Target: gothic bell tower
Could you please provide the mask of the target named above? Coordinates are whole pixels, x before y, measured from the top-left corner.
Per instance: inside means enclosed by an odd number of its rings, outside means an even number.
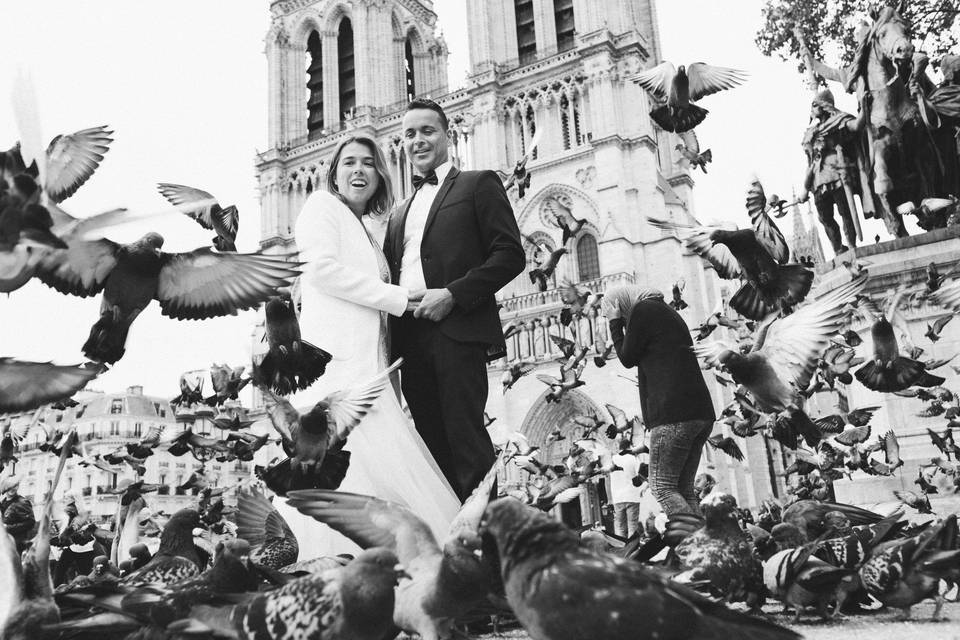
[[[261,197],[261,237],[263,246],[289,246],[296,215],[307,196],[320,185],[326,174],[324,162],[344,130],[365,128],[367,134],[377,136],[381,115],[406,104],[413,95],[439,95],[447,92],[447,45],[435,32],[437,20],[432,0],[275,0],[270,4],[271,22],[265,41],[268,64],[268,150],[257,157]]]

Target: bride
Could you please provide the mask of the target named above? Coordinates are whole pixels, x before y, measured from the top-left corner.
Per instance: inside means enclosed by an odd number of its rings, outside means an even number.
[[[389,269],[382,250],[388,216],[393,203],[391,182],[381,150],[371,138],[360,135],[346,138],[334,151],[327,179],[327,191],[315,191],[306,201],[296,222],[295,237],[302,265],[300,326],[303,339],[334,355],[325,374],[313,385],[290,400],[302,412],[334,392],[366,382],[388,366],[389,348],[387,313],[397,316],[415,308],[423,293],[391,284]],[[349,437],[345,449],[351,451],[350,466],[339,490],[370,495],[405,505],[424,520],[441,540],[461,504],[400,404],[397,394],[389,387]],[[321,555],[358,552],[358,546],[329,528],[277,501],[277,505],[298,538],[302,560]]]

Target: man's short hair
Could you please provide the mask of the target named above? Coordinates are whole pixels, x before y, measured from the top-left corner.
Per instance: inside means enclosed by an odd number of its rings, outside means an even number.
[[[415,98],[410,101],[406,109],[408,112],[415,109],[427,109],[435,112],[439,115],[444,131],[448,130],[449,126],[447,117],[442,107],[434,101],[427,98]]]

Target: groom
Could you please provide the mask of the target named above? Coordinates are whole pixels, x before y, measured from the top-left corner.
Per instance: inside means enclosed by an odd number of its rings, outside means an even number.
[[[505,344],[494,294],[524,270],[525,260],[518,227],[501,181],[494,171],[458,171],[448,157],[449,130],[447,118],[441,107],[428,99],[414,99],[408,106],[402,124],[403,146],[418,175],[413,178],[415,193],[389,221],[384,247],[394,283],[413,291],[426,290],[417,309],[393,320],[393,355],[402,357],[401,386],[417,429],[440,468],[461,500],[465,500],[491,467],[496,455],[482,419],[488,392],[486,362],[505,355]]]

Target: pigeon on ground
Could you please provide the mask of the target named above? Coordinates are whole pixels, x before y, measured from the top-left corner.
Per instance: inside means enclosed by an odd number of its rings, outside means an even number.
[[[960,549],[944,549],[943,538],[945,533],[956,530],[957,515],[953,514],[934,527],[910,538],[886,542],[877,547],[858,572],[867,591],[885,605],[903,610],[902,619],[909,619],[912,606],[928,598],[934,598],[936,605],[931,619],[939,620],[944,600],[938,589],[941,578],[960,567]]]
[[[633,561],[595,552],[582,546],[576,533],[551,516],[531,508],[512,498],[502,498],[490,504],[483,517],[480,533],[496,547],[507,599],[515,615],[531,637],[540,640],[623,640],[641,638],[682,638],[690,640],[717,640],[736,637],[751,640],[783,640],[799,638],[798,634],[762,619],[736,612],[656,573]]]
[[[200,515],[196,509],[182,509],[174,514],[166,524],[161,535],[160,546],[149,562],[141,568],[125,576],[122,582],[127,585],[136,586],[153,583],[168,584],[198,575],[201,570],[201,560],[193,539],[193,530],[201,526]]]
[[[883,520],[884,516],[862,508],[842,503],[826,502],[815,500],[799,500],[786,507],[782,513],[782,521],[797,526],[806,540],[811,540],[821,535],[826,531],[825,518],[828,513],[836,511],[844,514],[852,525],[870,525],[875,524]]]
[[[704,97],[726,89],[734,88],[746,80],[747,74],[740,70],[709,65],[701,62],[691,63],[688,68],[683,65],[676,67],[670,62],[664,61],[648,70],[637,73],[629,78],[651,93],[658,105],[650,112],[650,116],[663,130],[680,133],[691,130],[702,122],[707,114],[707,110],[693,103]]]
[[[685,569],[675,580],[687,583],[706,582],[706,589],[710,595],[720,598],[727,602],[746,602],[750,609],[758,611],[764,602],[764,588],[760,562],[755,553],[753,539],[741,529],[737,519],[738,512],[736,499],[731,495],[714,491],[701,502],[705,526],[684,538],[675,548],[675,553]]]
[[[383,548],[372,548],[362,552],[344,567],[319,574],[312,574],[292,581],[277,590],[260,594],[248,602],[228,609],[203,606],[194,607],[191,613],[192,618],[223,634],[245,640],[304,640],[308,639],[339,640],[383,640],[391,629],[395,598],[394,592],[397,581],[406,575],[394,552]]]
[[[489,501],[490,493],[502,464],[499,459],[463,505],[450,526],[448,537],[440,544],[423,520],[403,506],[372,497],[342,492],[312,490],[291,492],[288,496],[288,504],[345,535],[362,547],[382,547],[395,552],[411,579],[401,583],[397,591],[394,623],[403,630],[418,634],[426,640],[435,640],[448,637],[454,621],[484,600],[491,587],[492,569],[480,559],[481,542],[478,532],[480,520]]]
[[[237,537],[247,541],[253,549],[250,555],[251,562],[273,569],[279,569],[296,562],[299,554],[299,545],[296,537],[284,519],[259,488],[239,488],[237,494]]]
[[[828,619],[837,614],[845,599],[848,585],[853,584],[855,589],[856,574],[855,570],[836,567],[814,556],[813,553],[822,540],[817,539],[802,547],[780,551],[764,562],[763,569],[764,582],[772,595],[783,602],[786,607],[795,607],[794,625],[799,622],[801,614],[806,607],[813,606],[823,619]],[[832,612],[828,607],[834,604]]]

